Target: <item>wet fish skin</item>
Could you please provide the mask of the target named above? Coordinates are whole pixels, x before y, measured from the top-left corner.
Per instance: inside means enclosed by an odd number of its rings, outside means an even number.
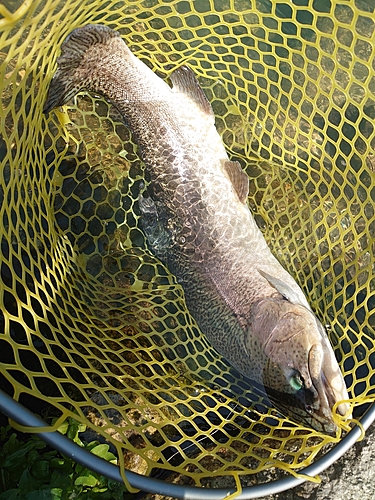
[[[52,80],[44,109],[45,113],[65,103],[78,92],[83,89],[101,94],[117,108],[136,139],[146,168],[146,178],[151,183],[139,200],[143,228],[150,248],[169,268],[183,288],[188,309],[214,347],[241,373],[265,387],[270,398],[283,413],[320,431],[334,433],[336,428],[332,418],[332,405],[338,401],[349,399],[345,383],[323,327],[311,310],[301,289],[271,253],[246,204],[248,180],[237,162],[230,161],[215,126],[212,109],[191,70],[185,67],[175,70],[170,77],[172,88],[133,55],[117,33],[102,25],[89,25],[73,31],[62,45],[62,53],[58,60],[58,69]],[[342,415],[348,413],[348,405],[343,403],[337,408]]]

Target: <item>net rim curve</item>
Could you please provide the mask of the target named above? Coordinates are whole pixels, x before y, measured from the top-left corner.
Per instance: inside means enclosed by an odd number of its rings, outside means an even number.
[[[125,471],[126,478],[131,486],[137,489],[180,499],[201,500],[203,490],[206,500],[219,500],[235,493],[235,489],[227,489],[221,488],[215,489],[173,484],[154,478],[145,476],[129,471]],[[110,463],[99,457],[92,454],[57,431],[49,432],[35,432],[39,437],[57,450],[95,472],[99,473],[114,481],[123,482],[118,466]],[[358,422],[362,425],[355,425],[347,435],[328,452],[314,463],[298,472],[311,477],[318,475],[340,458],[363,434],[375,420],[375,403],[372,403]],[[48,426],[44,421],[0,389],[0,411],[19,424],[35,428]],[[290,476],[274,481],[243,488],[242,492],[235,498],[238,500],[248,500],[279,493],[304,483],[307,479]]]

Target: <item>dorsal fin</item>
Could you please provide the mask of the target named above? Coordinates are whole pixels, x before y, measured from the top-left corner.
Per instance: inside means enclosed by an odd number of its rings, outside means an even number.
[[[223,164],[228,176],[232,183],[239,198],[242,203],[246,203],[249,191],[249,179],[245,172],[242,169],[238,161],[234,161],[226,160]]]
[[[182,93],[186,95],[194,102],[198,105],[199,109],[208,114],[214,116],[211,106],[208,100],[198,82],[193,72],[189,67],[185,66],[181,66],[175,70],[170,76],[171,81],[173,86],[173,90]]]

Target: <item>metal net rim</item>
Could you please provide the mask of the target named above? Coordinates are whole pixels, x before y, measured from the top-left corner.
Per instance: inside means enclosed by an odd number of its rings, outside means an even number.
[[[0,389],[0,411],[19,424],[35,428],[37,435],[48,444],[91,470],[117,482],[123,482],[119,467],[104,460],[78,445],[57,431],[45,432],[37,432],[37,428],[41,427],[45,428],[49,425],[6,393]],[[126,470],[124,474],[131,487],[151,493],[164,495],[182,499],[201,500],[203,492],[206,500],[220,500],[236,493],[233,489],[220,488],[216,489],[174,484],[165,481]],[[363,436],[363,432],[367,430],[375,420],[375,403],[372,403],[350,432],[323,456],[314,463],[300,470],[298,474],[313,477],[321,473],[348,451],[351,446]],[[276,494],[295,487],[305,482],[308,478],[290,476],[270,482],[243,488],[241,492],[236,496],[236,500],[244,500],[260,498],[269,495]]]

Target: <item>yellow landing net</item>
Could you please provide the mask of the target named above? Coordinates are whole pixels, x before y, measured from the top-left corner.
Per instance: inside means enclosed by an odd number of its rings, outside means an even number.
[[[89,23],[103,23],[118,31],[136,55],[165,77],[172,66],[188,63],[194,70],[214,108],[218,128],[231,156],[241,161],[250,179],[250,206],[273,252],[304,289],[312,306],[327,328],[349,389],[357,404],[374,394],[374,348],[375,152],[375,17],[373,4],[364,0],[258,0],[134,1],[50,0],[36,1],[8,0],[0,6],[0,155],[1,331],[0,340],[1,386],[26,406],[48,403],[48,415],[81,420],[113,444],[127,469],[148,475],[154,467],[173,470],[175,480],[208,486],[217,478],[252,474],[277,465],[293,472],[311,463],[332,439],[283,419],[207,344],[185,307],[182,291],[167,270],[150,254],[138,225],[139,213],[137,199],[144,171],[129,133],[103,100],[82,93],[68,107],[45,118],[41,112],[63,39],[76,27]]]

